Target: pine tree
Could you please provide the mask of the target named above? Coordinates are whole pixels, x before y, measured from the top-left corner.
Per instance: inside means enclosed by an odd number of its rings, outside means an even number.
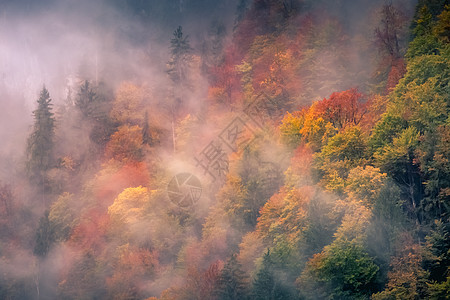
[[[287,287],[282,285],[275,271],[274,263],[270,255],[270,250],[268,249],[263,258],[262,266],[257,273],[253,283],[252,299],[259,300],[275,300],[292,299],[292,295]]]
[[[55,231],[49,218],[49,211],[46,211],[41,219],[40,219],[38,228],[36,232],[35,245],[34,250],[34,254],[35,254],[41,257],[45,257],[54,241],[55,241]]]
[[[171,56],[168,62],[167,67],[167,72],[175,87],[178,87],[181,91],[185,88],[189,88],[188,75],[192,58],[191,54],[192,50],[190,45],[188,36],[183,36],[182,28],[180,25],[174,32],[170,47],[171,52]]]
[[[85,80],[83,84],[80,87],[75,103],[78,108],[84,117],[91,117],[91,118],[95,117],[96,110],[98,110],[96,106],[97,102],[97,96],[95,92],[91,86],[88,80]]]
[[[34,127],[32,133],[28,139],[27,146],[27,170],[31,179],[41,180],[47,170],[48,171],[53,165],[53,157],[52,155],[54,143],[54,138],[55,120],[53,116],[51,99],[48,90],[44,87],[41,92],[38,101],[38,108],[33,112],[34,120]]]
[[[270,250],[266,250],[268,251],[264,255],[262,265],[260,269],[257,273],[255,279],[253,283],[253,291],[252,295],[254,299],[272,299],[271,295],[275,284],[274,278],[272,272],[272,268],[273,264],[270,255]]]
[[[247,277],[245,273],[241,268],[241,266],[237,260],[236,256],[234,253],[225,265],[221,273],[219,280],[218,288],[217,292],[219,300],[239,300],[246,299],[247,291],[246,283]]]
[[[184,93],[191,89],[191,85],[189,81],[189,70],[191,66],[192,58],[191,54],[192,50],[187,36],[183,36],[182,27],[180,26],[174,31],[170,46],[171,56],[167,64],[167,72],[173,83],[173,101],[169,104],[169,108],[171,119],[173,150],[175,153],[176,149],[176,143],[175,124],[184,102]]]
[[[146,110],[144,117],[144,122],[142,128],[142,138],[143,144],[151,145],[152,143],[152,138],[150,132],[148,116],[148,112]]]

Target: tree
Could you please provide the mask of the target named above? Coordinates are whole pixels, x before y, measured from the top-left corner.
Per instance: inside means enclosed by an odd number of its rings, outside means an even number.
[[[148,112],[146,110],[144,117],[144,119],[142,129],[142,138],[143,144],[152,145],[153,142],[152,137],[150,132],[148,116]]]
[[[117,89],[115,99],[112,105],[110,115],[113,120],[121,124],[134,125],[141,124],[144,117],[143,104],[145,98],[148,94],[144,87],[139,86],[134,84],[130,82],[123,82]]]
[[[173,84],[173,98],[169,106],[169,110],[171,117],[172,135],[173,151],[176,152],[176,142],[175,123],[180,111],[184,104],[184,95],[190,87],[189,70],[191,66],[192,58],[191,54],[192,50],[187,36],[183,36],[182,27],[180,26],[174,31],[170,46],[171,56],[167,64],[167,72]]]
[[[420,249],[418,245],[413,243],[411,234],[405,233],[400,238],[398,242],[398,250],[395,256],[391,259],[390,270],[388,274],[388,280],[385,290],[372,296],[373,300],[404,299],[408,299],[412,300],[417,299],[425,299],[427,272],[422,267],[422,258],[420,254]]]
[[[449,275],[450,265],[450,225],[439,220],[436,220],[433,229],[425,238],[426,242],[424,254],[424,265],[430,273],[430,279],[439,283],[445,282],[450,274]]]
[[[332,123],[335,127],[341,130],[349,126],[359,125],[367,111],[365,103],[363,101],[363,95],[354,88],[346,91],[332,93],[328,99],[324,99],[317,104],[316,113],[327,121]]]
[[[63,193],[58,198],[55,202],[51,205],[48,218],[50,222],[54,229],[54,236],[55,240],[62,241],[66,241],[70,236],[72,230],[76,223],[76,212],[73,206],[73,194]]]
[[[133,188],[128,188],[118,195],[114,202],[108,209],[108,213],[113,221],[117,221],[120,224],[130,224],[132,225],[138,222],[144,215],[144,208],[145,204],[149,201],[149,194],[147,188],[141,186]]]
[[[418,218],[417,212],[416,210],[421,190],[421,185],[418,168],[414,161],[414,152],[417,147],[419,140],[419,134],[414,127],[409,127],[402,131],[398,137],[393,140],[392,144],[386,146],[379,152],[375,153],[376,162],[382,171],[386,172],[394,178],[404,189],[405,194],[408,196],[413,213]]]
[[[223,64],[225,59],[224,54],[224,39],[227,33],[225,25],[215,19],[212,23],[207,36],[202,46],[202,67],[205,72],[210,75],[214,76],[213,70]],[[211,81],[214,83],[217,79],[213,77]]]
[[[171,40],[170,51],[171,49],[171,56],[167,64],[167,72],[175,87],[177,87],[181,91],[189,87],[189,71],[191,60],[191,55],[192,49],[189,42],[188,36],[183,36],[182,28],[180,25],[173,33],[173,37]],[[181,97],[181,95],[174,95],[177,97]]]
[[[388,54],[393,60],[399,58],[401,55],[401,47],[400,43],[401,35],[402,28],[404,27],[406,19],[404,15],[397,9],[391,4],[386,4],[382,6],[381,14],[382,18],[380,27],[376,28],[375,33],[377,41],[380,45],[380,49]]]
[[[317,297],[321,291],[325,290],[329,299],[367,299],[376,287],[375,282],[378,271],[378,267],[373,263],[373,259],[366,253],[362,246],[356,243],[344,240],[342,240],[325,247],[321,253],[317,254],[310,260],[306,269],[300,278],[300,283],[311,281],[315,282],[313,290],[309,292]]]
[[[240,265],[235,254],[233,254],[227,262],[224,267],[220,275],[218,282],[218,288],[217,292],[219,296],[219,300],[238,300],[245,299],[247,294],[247,278],[246,274],[242,270]]]
[[[55,120],[53,116],[51,99],[48,91],[44,86],[38,100],[38,108],[33,112],[34,122],[33,132],[28,139],[27,144],[27,170],[31,179],[43,181],[43,177],[48,170],[54,166],[53,155]]]
[[[106,147],[106,153],[108,157],[113,158],[118,161],[125,162],[131,161],[132,162],[138,162],[142,160],[144,156],[143,151],[143,142],[141,133],[142,129],[138,126],[131,126],[125,125],[118,128],[118,129],[112,136]]]
[[[95,106],[97,106],[98,102],[97,94],[91,86],[88,80],[85,80],[83,84],[81,84],[80,89],[75,100],[75,104],[78,108],[84,117],[88,117],[92,118],[95,117],[96,111],[99,108]]]
[[[301,144],[302,136],[300,132],[303,126],[304,120],[304,115],[300,112],[296,112],[292,113],[292,114],[288,112],[284,117],[280,126],[281,137],[283,142],[288,146],[293,149],[297,148]]]
[[[35,254],[41,257],[45,257],[46,256],[55,240],[55,232],[54,227],[49,219],[49,211],[46,211],[39,221],[38,230],[37,228],[35,241],[34,254]]]
[[[0,180],[0,215],[7,216],[5,217],[9,217],[12,215],[13,211],[13,202],[14,198],[12,190],[11,185],[7,184],[3,184]]]
[[[289,290],[282,282],[282,278],[280,278],[279,274],[275,271],[273,262],[270,253],[269,248],[264,255],[262,264],[255,277],[252,288],[252,299],[259,300],[278,300],[291,299],[294,297]]]
[[[315,159],[315,167],[322,172],[323,182],[327,189],[336,191],[337,192],[342,192],[345,184],[345,180],[350,170],[359,165],[364,164],[367,158],[367,146],[366,137],[363,131],[357,126],[349,127],[329,139],[327,144],[323,147],[321,152],[316,154]]]
[[[109,92],[104,84],[100,84],[94,87],[90,83],[87,79],[80,86],[75,103],[76,108],[80,111],[81,117],[77,122],[81,122],[84,126],[88,126],[90,140],[98,145],[103,146],[105,145],[116,126],[109,117],[109,113],[111,109],[110,97]]]

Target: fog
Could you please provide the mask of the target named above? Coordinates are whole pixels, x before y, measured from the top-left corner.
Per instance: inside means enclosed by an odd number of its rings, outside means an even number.
[[[197,57],[201,56],[202,48],[213,24],[224,24],[226,29],[224,44],[228,47],[232,42],[238,4],[251,7],[251,1],[225,0],[151,0],[147,1],[105,0],[48,0],[38,1],[28,0],[12,1],[1,0],[0,5],[0,182],[13,184],[17,201],[28,205],[21,217],[29,216],[20,243],[24,249],[7,262],[0,261],[0,268],[11,277],[25,280],[31,276],[47,275],[39,284],[41,299],[51,299],[56,296],[61,273],[70,278],[71,267],[88,265],[92,255],[119,257],[118,250],[128,253],[120,239],[125,236],[128,241],[151,248],[168,250],[159,254],[158,277],[143,276],[137,284],[148,294],[158,296],[164,290],[172,286],[185,284],[187,269],[183,274],[179,269],[189,257],[202,268],[219,259],[225,261],[231,247],[238,248],[245,230],[233,228],[230,221],[219,208],[215,208],[217,192],[221,190],[223,182],[211,180],[196,164],[194,157],[220,134],[235,117],[244,115],[243,111],[234,111],[227,108],[216,118],[208,115],[208,86],[210,82],[205,74],[194,74],[194,87],[185,93],[189,117],[185,117],[186,128],[191,130],[177,153],[170,148],[170,136],[159,147],[147,152],[144,163],[154,159],[166,169],[152,166],[142,172],[138,163],[131,171],[111,162],[109,157],[91,154],[99,149],[89,144],[89,130],[95,127],[94,122],[79,122],[80,115],[71,115],[71,119],[63,120],[64,108],[73,106],[81,83],[87,80],[94,86],[103,84],[110,100],[116,99],[124,82],[139,86],[139,104],[146,108],[137,112],[139,122],[133,120],[129,125],[139,125],[144,117],[144,110],[150,110],[150,120],[160,126],[160,130],[175,131],[172,124],[160,112],[167,103],[171,83],[167,73],[167,65],[170,55],[170,40],[176,27],[182,26]],[[99,207],[105,211],[125,188],[143,186],[156,177],[159,181],[143,192],[149,199],[146,209],[152,205],[152,220],[137,217],[111,235],[108,231],[104,249],[98,250],[93,237],[90,244],[82,246],[93,250],[87,254],[75,246],[62,243],[51,249],[45,259],[35,259],[32,247],[38,220],[46,209],[60,197],[53,195],[43,207],[34,204],[38,189],[24,179],[26,140],[32,130],[36,101],[43,86],[49,90],[57,123],[58,154],[70,156],[87,170],[74,175],[66,170],[59,170],[51,175],[70,186],[72,203],[63,207],[75,215],[87,219],[91,223],[74,234],[75,239],[95,234],[86,227],[107,231],[99,216]],[[377,10],[385,1],[352,1],[304,0],[301,7],[317,20],[325,13],[340,21],[343,38],[335,43],[342,43],[347,55],[352,58],[347,67],[351,72],[341,73],[342,56],[331,57],[335,45],[327,45],[314,53],[315,70],[307,74],[309,84],[302,95],[298,97],[293,110],[329,96],[333,92],[357,87],[364,92],[369,92],[371,87],[367,84],[376,69],[376,55],[373,44],[373,32],[379,21]],[[168,203],[164,192],[168,182],[176,174],[181,172],[195,173],[202,181],[203,193],[195,211],[187,211]],[[262,162],[271,165],[270,172],[278,172],[276,180],[280,181],[289,164],[289,150],[280,145],[272,145],[268,141],[275,132],[264,132],[253,145],[260,153],[260,162],[249,162],[248,171],[240,165],[230,165],[230,173],[253,173],[252,167]],[[403,8],[408,19],[412,17],[415,1],[398,0],[393,2]],[[208,226],[221,229],[220,237],[210,236],[201,230]],[[224,236],[235,243],[231,246],[219,243]],[[111,276],[111,266],[103,267],[103,277]],[[317,203],[328,203],[332,197],[322,195]],[[181,230],[173,215],[182,219],[181,224],[188,224]],[[251,270],[256,262],[250,261],[243,267]],[[278,181],[270,191],[275,194],[279,190]],[[95,297],[96,287],[92,286],[91,294],[82,296]],[[280,120],[271,120],[271,125],[278,126]],[[258,172],[268,172],[260,164]],[[109,174],[112,170],[120,174],[115,177]],[[151,108],[158,108],[157,113],[152,114]],[[252,125],[255,132],[260,129]],[[195,255],[207,257],[197,259]],[[291,20],[294,25],[299,20]]]

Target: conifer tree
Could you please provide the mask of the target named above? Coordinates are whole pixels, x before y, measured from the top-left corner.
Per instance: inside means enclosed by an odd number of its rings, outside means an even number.
[[[241,266],[237,260],[236,256],[234,253],[225,265],[222,271],[219,279],[218,290],[218,300],[237,300],[246,299],[247,293],[247,289],[246,285],[247,277],[245,273],[241,268]]]
[[[167,64],[167,72],[173,84],[173,99],[169,104],[169,108],[171,119],[172,135],[173,151],[176,152],[176,143],[175,124],[184,103],[184,94],[190,90],[191,86],[189,78],[189,70],[191,66],[192,58],[191,54],[192,50],[189,41],[188,36],[183,36],[182,27],[180,26],[174,31],[170,46],[171,54],[170,59]]]
[[[143,144],[151,145],[152,144],[152,140],[150,132],[148,116],[148,112],[146,110],[144,117],[144,122],[142,128],[142,138]]]
[[[49,218],[49,211],[46,211],[40,220],[38,228],[36,232],[35,241],[34,254],[41,257],[45,257],[50,249],[51,246],[54,241],[55,235],[55,231]]]
[[[54,143],[54,138],[55,120],[53,115],[51,99],[48,91],[44,86],[38,100],[38,107],[33,113],[34,121],[33,132],[29,137],[27,143],[27,170],[31,179],[37,180],[41,180],[45,173],[47,171],[53,166],[53,159],[52,155]]]
[[[171,52],[171,56],[169,61],[167,65],[167,71],[171,80],[172,80],[175,86],[178,86],[182,89],[188,86],[187,80],[188,78],[188,73],[191,61],[191,55],[192,49],[189,42],[188,36],[183,36],[182,27],[183,26],[179,26],[174,32],[170,47]]]
[[[275,271],[274,264],[270,254],[270,250],[268,249],[263,258],[262,266],[257,273],[255,278],[253,282],[252,299],[259,300],[275,300],[292,299],[292,295],[286,287],[282,285]]]

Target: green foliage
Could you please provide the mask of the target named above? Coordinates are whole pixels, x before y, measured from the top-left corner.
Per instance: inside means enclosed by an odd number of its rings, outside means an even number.
[[[33,252],[38,256],[45,257],[48,253],[51,247],[55,241],[55,229],[50,220],[49,219],[49,213],[50,212],[46,211],[40,220],[36,233],[35,240],[35,244]]]
[[[409,169],[404,167],[411,165],[412,163],[414,152],[418,144],[419,140],[419,134],[414,127],[409,127],[400,133],[398,137],[394,138],[392,144],[386,146],[379,152],[375,154],[375,158],[377,163],[382,169],[390,174],[400,176],[406,176]]]
[[[406,128],[407,122],[400,117],[389,114],[384,114],[379,122],[375,126],[373,130],[372,134],[369,139],[369,145],[372,151],[376,151],[376,150],[385,146],[391,143],[394,137],[401,131]]]
[[[257,272],[254,279],[252,287],[251,299],[260,300],[285,300],[294,298],[292,293],[283,281],[283,277],[281,273],[276,270],[273,262],[271,257],[269,249],[268,249],[263,258],[262,264],[260,268]]]
[[[291,148],[295,148],[300,145],[302,138],[300,131],[303,126],[303,117],[300,115],[294,115],[288,112],[284,117],[280,126],[281,137],[283,142]]]
[[[323,252],[314,256],[309,263],[306,272],[301,276],[303,277],[300,281],[314,280],[318,286],[317,296],[320,290],[326,290],[328,294],[327,299],[365,299],[376,289],[375,282],[377,273],[379,268],[373,263],[373,259],[368,255],[360,245],[343,240],[332,244],[326,247]],[[312,297],[315,290],[310,291]],[[306,278],[309,276],[313,278]]]
[[[171,57],[167,65],[167,71],[171,80],[172,80],[175,85],[180,85],[184,87],[188,87],[186,80],[187,80],[188,76],[191,59],[191,55],[192,49],[190,45],[188,36],[183,36],[182,28],[180,25],[173,33],[173,37],[170,42]]]
[[[54,229],[54,233],[56,241],[65,241],[70,237],[71,231],[75,225],[77,216],[77,214],[74,208],[74,195],[67,193],[63,193],[51,206],[48,217],[50,224]]]
[[[37,109],[33,112],[34,122],[33,131],[29,137],[27,143],[27,169],[31,178],[37,180],[41,180],[45,173],[47,171],[54,166],[53,151],[54,143],[55,119],[53,115],[51,99],[48,90],[44,87],[41,92],[38,100],[37,101],[38,105]]]
[[[426,242],[424,256],[424,264],[426,268],[430,273],[430,279],[438,283],[442,283],[446,281],[448,277],[448,271],[450,267],[450,236],[449,225],[448,223],[444,223],[440,220],[436,220],[435,225],[433,229],[426,237]]]
[[[89,131],[89,137],[91,141],[100,146],[104,146],[107,142],[110,135],[114,132],[116,125],[109,117],[109,114],[111,109],[110,96],[106,86],[104,84],[100,84],[94,87],[91,84],[88,80],[85,80],[83,84],[81,84],[75,102],[75,106],[81,114],[81,118],[78,122],[90,122]]]
[[[416,36],[420,36],[427,35],[431,34],[431,30],[433,19],[433,17],[427,6],[428,5],[423,5],[419,10],[415,22],[415,26],[413,30],[413,32]]]
[[[323,147],[320,157],[322,157],[330,161],[349,160],[347,161],[357,162],[362,159],[366,156],[366,138],[363,132],[359,127],[355,126],[350,128],[342,133],[339,133],[332,137],[328,142],[328,144]]]
[[[85,80],[83,84],[80,87],[75,103],[76,106],[80,111],[84,117],[94,118],[97,117],[98,112],[100,103],[99,98],[94,90],[91,86],[89,81]]]
[[[329,139],[327,144],[323,147],[321,152],[315,155],[315,167],[322,173],[323,183],[327,189],[341,193],[342,193],[345,185],[345,179],[352,168],[364,163],[367,158],[367,137],[358,126],[353,126],[337,134]]]
[[[74,300],[77,299],[106,299],[106,291],[104,273],[105,269],[96,257],[92,253],[88,252],[86,253],[82,253],[80,257],[71,265],[67,275],[67,280],[65,280],[58,285],[58,298]]]
[[[436,36],[445,43],[449,43],[450,41],[450,5],[446,5],[445,8],[438,17],[438,20],[436,24],[433,29],[433,34]]]
[[[235,300],[246,299],[248,292],[248,279],[240,264],[237,260],[236,255],[232,255],[223,268],[219,277],[218,282],[217,292],[219,300]]]
[[[441,283],[434,282],[429,284],[428,287],[428,295],[429,299],[433,300],[448,299],[450,298],[450,276],[447,276],[447,280]]]
[[[238,162],[237,171],[241,179],[241,183],[245,188],[245,197],[242,199],[241,208],[243,219],[246,225],[253,229],[256,224],[260,209],[264,204],[279,188],[282,185],[283,181],[282,173],[279,166],[269,160],[267,162],[262,156],[259,147],[262,145],[255,145],[255,148],[246,148],[243,153],[241,160]]]

